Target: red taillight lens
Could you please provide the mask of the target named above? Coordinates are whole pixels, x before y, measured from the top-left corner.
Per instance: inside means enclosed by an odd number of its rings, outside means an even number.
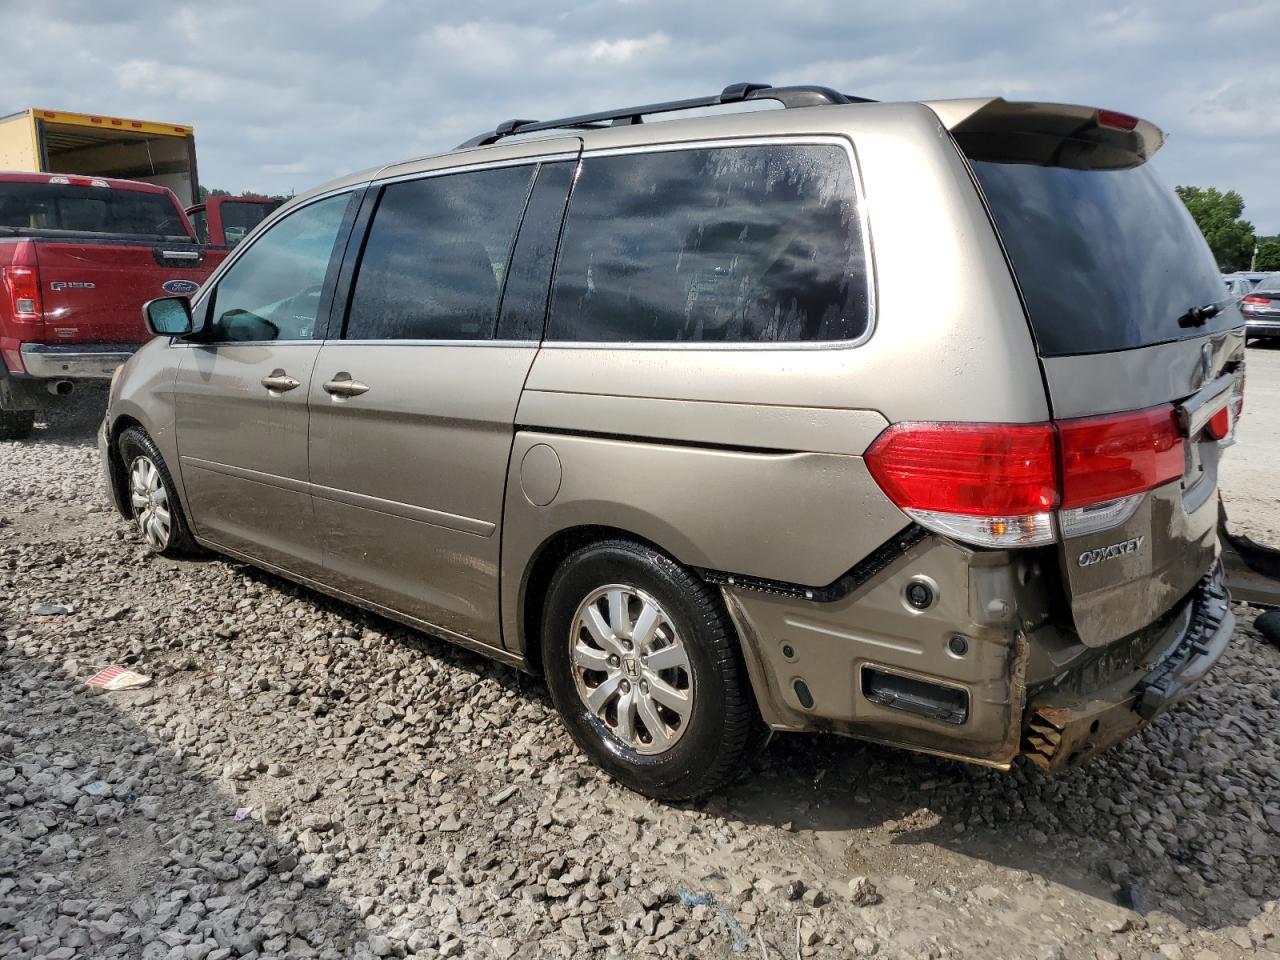
[[[41,319],[41,304],[38,271],[36,267],[11,265],[3,268],[3,276],[11,313],[15,320],[30,321]]]
[[[1030,425],[907,422],[889,427],[869,448],[864,459],[872,476],[894,504],[926,527],[974,543],[989,546],[1020,546],[1053,541],[1052,511],[1103,504],[1150,490],[1183,474],[1185,452],[1172,405],[1143,411]]]
[[[1091,505],[1146,491],[1181,476],[1185,467],[1183,444],[1172,406],[1167,405],[1139,412],[1062,421],[1057,424],[1062,457],[1062,506],[1068,508]]]
[[[1127,131],[1135,129],[1139,121],[1137,117],[1112,110],[1100,109],[1097,112],[1097,121],[1100,126]]]
[[[905,423],[892,426],[878,437],[864,457],[875,481],[899,508],[975,516],[1019,516],[1053,510],[1058,500],[1052,427],[1048,424],[1030,425],[930,423]]]
[[[1208,421],[1206,430],[1212,440],[1221,440],[1229,435],[1231,427],[1231,415],[1229,406],[1225,406]]]
[[[1242,298],[1242,303],[1247,303],[1257,305],[1268,305],[1272,302],[1270,299],[1262,296],[1251,295],[1247,295]]]

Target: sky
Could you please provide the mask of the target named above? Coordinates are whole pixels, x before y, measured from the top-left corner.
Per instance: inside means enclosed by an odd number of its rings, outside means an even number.
[[[203,186],[268,193],[299,192],[343,173],[441,151],[510,117],[544,118],[713,93],[733,82],[814,83],[881,100],[985,96],[1081,103],[1137,114],[1163,127],[1169,139],[1155,162],[1168,182],[1237,190],[1259,234],[1280,234],[1280,10],[1278,0],[1149,0],[1140,3],[1012,2],[963,3],[940,0],[742,0],[729,4],[691,0],[593,0],[561,4],[477,0],[443,3],[396,0],[222,0],[198,3],[101,0],[0,0],[22,27],[6,32],[6,55],[0,59],[0,115],[31,106],[193,124]]]

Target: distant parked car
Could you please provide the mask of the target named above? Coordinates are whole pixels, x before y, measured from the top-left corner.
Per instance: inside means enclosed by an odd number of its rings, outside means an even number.
[[[1235,275],[1225,275],[1223,278],[1229,296],[1238,304],[1243,297],[1250,293],[1253,288],[1253,284],[1247,277],[1237,274]]]
[[[1246,321],[1246,335],[1250,337],[1269,338],[1280,337],[1280,273],[1273,273],[1268,275],[1240,300],[1240,310]]]

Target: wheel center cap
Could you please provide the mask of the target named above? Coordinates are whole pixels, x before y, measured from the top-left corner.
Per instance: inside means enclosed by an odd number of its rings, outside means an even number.
[[[629,657],[623,659],[623,667],[625,675],[629,678],[635,679],[640,676],[640,666],[638,660]]]

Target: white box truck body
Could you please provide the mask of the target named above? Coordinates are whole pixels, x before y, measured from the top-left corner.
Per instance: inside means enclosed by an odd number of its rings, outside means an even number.
[[[31,108],[0,118],[0,170],[70,174],[136,180],[167,187],[175,193],[184,207],[198,202],[198,182],[193,128],[189,125],[165,123],[99,115]]]

